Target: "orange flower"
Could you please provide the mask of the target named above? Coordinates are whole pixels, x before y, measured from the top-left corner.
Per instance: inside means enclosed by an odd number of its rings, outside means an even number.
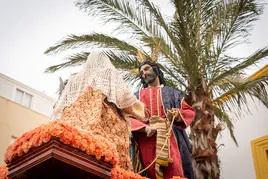
[[[95,150],[94,154],[95,154],[97,159],[100,160],[101,156],[103,156],[103,155],[102,151],[98,149],[99,150]]]
[[[119,160],[117,152],[115,146],[105,139],[101,137],[94,136],[91,132],[85,131],[81,131],[73,127],[69,124],[65,122],[59,121],[54,121],[44,125],[42,125],[24,134],[20,137],[11,145],[7,149],[5,156],[5,162],[10,163],[13,159],[26,153],[30,150],[31,147],[37,147],[44,143],[51,141],[51,136],[60,137],[60,141],[67,145],[70,145],[78,149],[80,148],[82,151],[86,151],[87,155],[95,155],[97,159],[104,158],[106,162],[109,162],[114,165],[118,164]]]
[[[60,139],[64,144],[70,145],[72,142],[73,137],[72,133],[68,131],[65,131],[61,134]]]
[[[86,139],[82,139],[81,142],[81,144],[80,148],[82,151],[86,151],[88,145],[87,144],[87,140]]]
[[[8,179],[7,174],[8,176],[8,168],[5,166],[1,166],[0,169],[0,179]]]
[[[58,125],[54,125],[50,130],[50,134],[56,137],[61,137],[59,136],[63,133],[64,129],[63,127],[62,129],[62,127]]]
[[[29,152],[28,151],[28,143],[30,142],[26,141],[22,144],[22,149],[24,152],[25,153]]]
[[[37,133],[32,137],[31,141],[32,139],[32,145],[33,147],[37,147],[38,145],[38,143],[40,139],[40,135]]]
[[[43,143],[46,143],[50,141],[51,137],[51,134],[50,136],[48,132],[44,132],[44,134],[40,136],[42,139]]]
[[[8,150],[7,150],[5,154],[5,160],[4,158],[5,163],[7,163],[12,160],[12,152],[14,151]]]
[[[73,139],[72,146],[76,148],[80,148],[81,144],[81,139],[82,139],[80,135],[76,135]]]
[[[22,156],[23,155],[23,151],[22,146],[19,146],[17,150],[17,152],[18,156]]]
[[[138,174],[136,174],[130,171],[127,171],[118,167],[116,167],[112,169],[110,173],[111,173],[111,179],[148,179],[145,177],[143,177]]]
[[[41,131],[39,135],[40,136],[38,141],[37,146],[40,146],[41,145],[43,141],[41,135]]]

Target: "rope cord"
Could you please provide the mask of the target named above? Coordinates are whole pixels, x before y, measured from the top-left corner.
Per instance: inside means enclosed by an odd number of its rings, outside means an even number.
[[[173,118],[170,126],[169,129],[168,133],[165,135],[167,136],[163,145],[161,149],[155,158],[150,164],[151,165],[149,165],[141,171],[138,172],[138,174],[141,174],[142,173],[153,165],[156,161],[160,154],[163,150],[166,145],[166,144],[168,140],[171,136],[171,132],[174,121],[178,114],[178,113],[177,109],[176,111],[171,111],[172,115],[173,113]],[[169,157],[170,155],[170,145],[169,147]]]

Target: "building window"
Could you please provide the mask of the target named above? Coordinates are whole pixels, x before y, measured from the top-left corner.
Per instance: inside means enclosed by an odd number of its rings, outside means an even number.
[[[32,99],[32,95],[29,94],[21,90],[17,89],[16,92],[15,102],[20,104],[24,106],[29,108],[31,107]]]

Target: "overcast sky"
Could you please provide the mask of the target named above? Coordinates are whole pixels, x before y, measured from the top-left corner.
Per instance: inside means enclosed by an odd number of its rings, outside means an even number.
[[[66,78],[73,72],[77,71],[77,68],[65,69],[53,74],[43,74],[44,70],[49,66],[57,64],[62,62],[62,56],[53,57],[42,54],[46,49],[54,44],[68,34],[79,34],[97,32],[110,33],[109,27],[100,26],[97,21],[93,21],[86,14],[75,7],[72,0],[22,0],[0,0],[0,34],[1,38],[0,43],[0,72],[35,89],[44,92],[48,95],[56,98],[56,91],[58,87],[59,76]],[[253,43],[243,45],[233,50],[232,54],[239,56],[248,55],[258,49],[267,46],[268,38],[268,8],[266,7],[264,13],[254,27],[250,41]],[[152,0],[167,14],[173,11],[168,4],[168,0]],[[258,69],[267,64],[267,60],[254,69]]]

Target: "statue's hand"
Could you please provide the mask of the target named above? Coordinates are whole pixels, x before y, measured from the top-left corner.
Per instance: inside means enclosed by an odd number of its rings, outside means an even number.
[[[156,129],[152,127],[148,126],[145,127],[145,132],[147,133],[147,137],[149,137],[153,136],[156,131]]]
[[[173,120],[173,116],[175,115],[175,120],[176,122],[180,122],[181,120],[179,113],[177,110],[177,109],[172,108],[171,110],[167,110],[167,117],[169,120]]]

